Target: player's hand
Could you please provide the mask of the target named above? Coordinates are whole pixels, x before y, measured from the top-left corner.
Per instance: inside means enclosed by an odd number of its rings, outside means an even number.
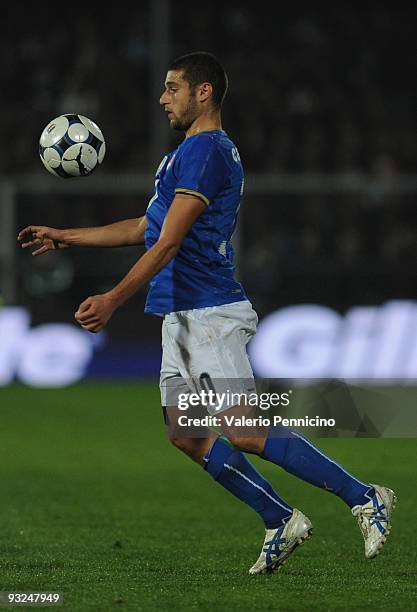
[[[40,246],[31,253],[34,256],[40,255],[50,250],[68,248],[69,246],[63,239],[62,230],[52,228],[44,226],[39,226],[31,225],[20,231],[17,237],[18,242],[20,243],[22,248],[26,248],[39,245]]]
[[[81,303],[75,315],[76,321],[80,324],[82,328],[94,333],[101,331],[106,325],[116,308],[114,300],[107,294],[103,294],[90,297]]]

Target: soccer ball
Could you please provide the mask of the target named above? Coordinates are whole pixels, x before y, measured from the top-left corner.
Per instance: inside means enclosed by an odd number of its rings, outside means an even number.
[[[102,163],[106,149],[104,138],[100,128],[92,121],[85,116],[74,114],[66,114],[53,119],[45,128],[40,136],[39,151],[41,160],[46,169],[53,175],[65,178],[69,178],[89,175],[96,167]]]

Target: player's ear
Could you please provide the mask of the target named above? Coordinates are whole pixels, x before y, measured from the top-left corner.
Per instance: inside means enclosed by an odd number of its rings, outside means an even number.
[[[213,88],[211,84],[207,82],[206,82],[199,85],[198,92],[198,97],[201,102],[205,101],[206,100],[210,97],[211,97],[213,92]]]

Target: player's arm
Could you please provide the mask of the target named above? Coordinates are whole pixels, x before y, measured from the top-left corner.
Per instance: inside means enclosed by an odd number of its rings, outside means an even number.
[[[76,320],[86,329],[93,332],[100,331],[105,325],[114,311],[142,287],[156,274],[171,261],[178,251],[183,240],[196,220],[205,210],[206,206],[200,198],[192,195],[177,194],[166,217],[158,240],[137,262],[123,279],[108,293],[88,298],[81,304],[75,316]]]
[[[71,246],[92,247],[119,247],[143,244],[146,227],[146,216],[125,220],[101,227],[65,229],[57,229],[44,226],[31,225],[20,231],[17,238],[23,249],[34,246],[39,247],[31,253],[35,256],[40,255],[50,250],[67,248]]]

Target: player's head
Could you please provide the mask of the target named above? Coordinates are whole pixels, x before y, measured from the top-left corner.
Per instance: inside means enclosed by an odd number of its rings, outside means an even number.
[[[165,84],[165,90],[160,98],[160,102],[168,113],[171,127],[178,130],[186,130],[190,127],[197,117],[206,112],[220,111],[228,86],[228,80],[227,75],[223,67],[213,54],[205,52],[195,52],[180,57],[174,60],[169,67]]]

